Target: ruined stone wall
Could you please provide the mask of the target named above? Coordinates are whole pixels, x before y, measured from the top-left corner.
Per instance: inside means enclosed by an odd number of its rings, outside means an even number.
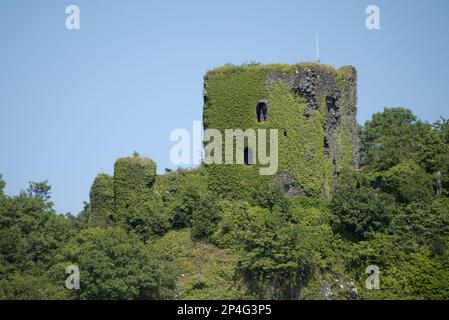
[[[222,130],[236,128],[245,129],[279,129],[279,169],[276,177],[260,177],[258,171],[258,164],[249,166],[235,165],[208,165],[210,187],[220,193],[234,198],[250,192],[251,182],[263,180],[282,184],[288,194],[299,194],[328,197],[332,193],[335,177],[343,166],[358,167],[356,108],[356,93],[357,73],[353,67],[346,66],[337,70],[329,66],[318,64],[277,65],[259,65],[255,64],[242,66],[224,66],[211,71],[205,76],[204,91],[204,110],[203,115],[204,127]],[[260,101],[266,102],[268,107],[266,121],[260,121],[257,111]]]

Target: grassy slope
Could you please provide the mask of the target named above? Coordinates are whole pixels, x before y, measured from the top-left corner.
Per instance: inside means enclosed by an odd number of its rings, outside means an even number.
[[[175,267],[175,271],[177,275],[177,299],[184,299],[188,300],[199,299],[239,299],[244,297],[243,293],[242,284],[233,282],[235,264],[237,260],[236,256],[226,251],[209,244],[191,241],[189,228],[177,231],[171,231],[163,237],[159,239],[153,244],[154,248],[160,255],[162,259]]]

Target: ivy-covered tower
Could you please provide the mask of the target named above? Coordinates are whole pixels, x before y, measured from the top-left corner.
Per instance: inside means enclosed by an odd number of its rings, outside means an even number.
[[[287,193],[327,197],[332,193],[335,177],[344,166],[358,167],[356,107],[357,91],[356,93],[357,75],[355,68],[346,65],[338,70],[326,65],[306,63],[293,65],[264,65],[252,64],[241,66],[224,66],[208,72],[205,77],[204,86],[204,101],[203,120],[205,129],[212,128],[222,131],[229,129],[278,129],[279,166],[276,176],[264,177],[259,175],[258,164],[248,165],[208,165],[209,184],[212,189],[222,194],[236,196],[246,193],[249,183],[260,179],[281,184]]]

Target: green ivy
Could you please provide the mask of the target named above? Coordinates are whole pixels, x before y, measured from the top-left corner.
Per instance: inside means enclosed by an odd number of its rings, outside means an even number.
[[[324,190],[326,195],[331,194],[334,176],[334,167],[331,159],[324,156],[324,144],[326,117],[327,111],[325,93],[319,91],[316,96],[320,107],[311,115],[306,115],[307,101],[293,92],[291,86],[282,81],[270,81],[269,74],[289,76],[300,70],[315,70],[328,73],[335,79],[335,84],[342,94],[340,108],[342,116],[341,125],[335,129],[333,133],[337,142],[337,158],[339,168],[350,165],[354,167],[356,154],[354,152],[357,141],[353,141],[351,133],[356,131],[355,122],[352,118],[355,113],[355,70],[351,67],[346,67],[336,70],[329,66],[316,64],[280,65],[266,65],[251,64],[242,66],[224,66],[208,72],[205,78],[205,101],[203,119],[205,128],[213,128],[221,131],[224,145],[224,129],[267,129],[279,129],[279,163],[278,172],[285,172],[291,175],[299,189],[306,195],[321,196]],[[253,184],[263,181],[270,181],[273,177],[259,176],[259,164],[251,166],[237,165],[207,165],[210,188],[218,194],[231,199],[244,199],[252,192]],[[268,121],[258,123],[256,115],[256,103],[263,98],[268,99]]]

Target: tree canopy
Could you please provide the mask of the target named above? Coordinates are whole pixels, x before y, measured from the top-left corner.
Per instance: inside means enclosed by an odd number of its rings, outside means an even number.
[[[180,169],[157,176],[155,163],[137,154],[117,161],[113,175],[101,174],[96,177],[90,191],[90,201],[79,215],[60,215],[54,209],[51,200],[51,187],[47,181],[31,182],[26,190],[12,196],[4,193],[5,183],[0,174],[0,299],[318,299],[449,299],[449,123],[445,118],[432,123],[420,121],[410,110],[402,108],[388,108],[376,114],[360,128],[360,169],[342,168],[336,171],[331,198],[287,194],[282,187],[271,181],[253,179],[245,193],[235,189],[225,195],[212,188],[204,166],[192,170]],[[381,269],[381,290],[367,290],[365,269],[372,264]],[[65,286],[67,266],[79,267],[80,289],[70,289]],[[219,190],[231,187],[224,184]]]

